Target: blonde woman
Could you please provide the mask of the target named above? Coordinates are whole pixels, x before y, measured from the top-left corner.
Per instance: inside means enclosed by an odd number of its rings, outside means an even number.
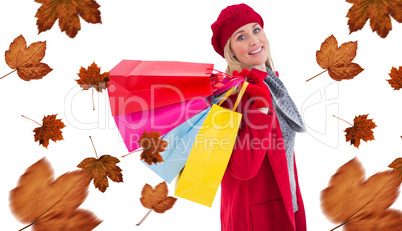
[[[231,5],[222,10],[218,18],[211,26],[213,33],[211,42],[216,52],[226,59],[228,65],[226,73],[245,77],[249,84],[245,93],[236,111],[243,114],[234,149],[221,184],[221,231],[302,231],[306,230],[306,222],[303,202],[299,186],[296,166],[293,149],[296,132],[305,132],[304,125],[297,109],[283,84],[274,72],[267,38],[263,30],[264,23],[260,15],[251,8],[245,4]],[[237,95],[233,95],[222,105],[229,108],[232,106]]]

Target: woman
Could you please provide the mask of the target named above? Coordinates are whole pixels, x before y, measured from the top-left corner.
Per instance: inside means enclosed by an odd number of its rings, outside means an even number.
[[[298,111],[283,84],[274,72],[269,50],[269,44],[263,29],[264,23],[260,15],[244,3],[226,7],[211,26],[213,33],[212,44],[216,52],[226,59],[228,65],[226,73],[246,77],[246,81],[250,83],[236,111],[243,114],[242,120],[231,158],[221,183],[221,231],[245,231],[249,230],[260,231],[302,231],[306,230],[305,211],[299,187],[293,149],[296,132],[304,132],[305,128]],[[230,108],[238,95],[233,95],[222,105]]]

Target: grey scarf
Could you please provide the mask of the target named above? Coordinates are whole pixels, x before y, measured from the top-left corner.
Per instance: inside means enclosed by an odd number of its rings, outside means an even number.
[[[286,153],[289,176],[292,196],[293,206],[294,212],[298,211],[296,192],[296,184],[295,180],[293,154],[296,132],[304,132],[306,131],[301,117],[293,101],[281,80],[277,76],[271,69],[267,67],[267,71],[268,75],[264,81],[268,86],[271,94],[273,106],[276,112],[285,144]]]

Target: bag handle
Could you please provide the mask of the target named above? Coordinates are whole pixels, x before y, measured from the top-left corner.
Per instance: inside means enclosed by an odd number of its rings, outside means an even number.
[[[244,81],[241,89],[238,94],[238,96],[236,100],[235,104],[233,108],[233,111],[236,110],[237,107],[247,87],[249,83],[245,81]],[[220,106],[235,90],[237,86],[234,86],[225,93],[225,94],[221,99],[218,105]]]

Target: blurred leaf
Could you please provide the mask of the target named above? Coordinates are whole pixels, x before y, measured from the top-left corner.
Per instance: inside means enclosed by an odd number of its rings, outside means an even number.
[[[400,182],[396,173],[392,171],[386,171],[377,173],[364,181],[365,176],[363,168],[358,160],[355,158],[350,161],[339,168],[335,174],[331,178],[327,187],[321,193],[321,208],[329,220],[335,223],[343,223],[340,225],[345,225],[345,230],[402,230],[400,229],[391,229],[395,223],[400,228],[400,222],[389,222],[400,215],[400,211],[397,211],[397,214],[387,209],[394,203],[398,196]],[[354,229],[357,225],[366,227],[366,229]],[[375,227],[386,227],[390,229],[375,229]]]
[[[91,230],[101,223],[99,219],[89,211],[76,208],[83,203],[88,193],[87,189],[89,182],[85,175],[79,171],[68,172],[62,175],[55,180],[53,170],[47,160],[44,158],[29,167],[19,179],[17,187],[10,191],[10,207],[12,212],[20,222],[29,224],[26,228],[33,225],[33,230],[75,230],[80,231]]]

